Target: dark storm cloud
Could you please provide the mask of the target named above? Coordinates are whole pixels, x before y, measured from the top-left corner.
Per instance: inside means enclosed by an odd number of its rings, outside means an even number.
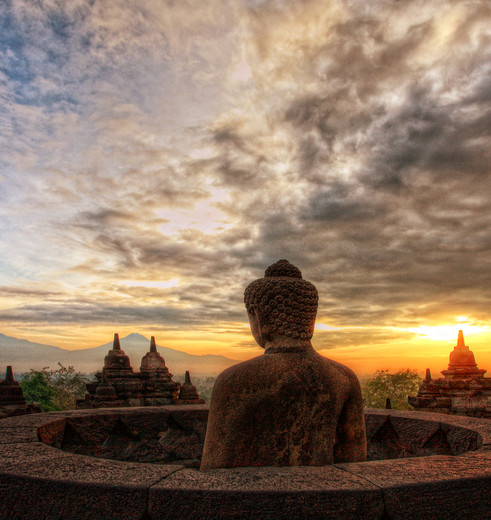
[[[425,309],[436,300],[441,312],[446,307],[461,313],[482,313],[482,288],[491,285],[489,262],[486,257],[491,245],[489,237],[491,185],[488,167],[491,163],[490,34],[482,31],[482,19],[491,19],[490,7],[481,2],[468,4],[445,48],[433,49],[430,42],[441,29],[438,18],[417,19],[395,38],[387,38],[387,26],[395,11],[403,18],[418,2],[398,6],[386,2],[375,5],[369,14],[335,25],[325,46],[319,46],[302,64],[309,95],[303,94],[300,80],[298,92],[276,115],[276,126],[291,133],[299,177],[309,182],[301,188],[306,199],[298,205],[273,204],[259,192],[251,196],[256,216],[262,212],[256,241],[248,247],[234,252],[252,271],[283,255],[298,263],[318,284],[322,293],[321,314],[325,319],[362,325],[376,322],[403,326],[425,318]],[[225,148],[233,146],[249,156],[250,163],[274,162],[241,142],[239,135],[226,131],[217,142]],[[263,43],[262,54],[275,60],[273,45],[266,51]]]
[[[345,221],[353,224],[368,219],[372,219],[383,217],[386,212],[385,203],[376,200],[376,194],[367,195],[366,191],[349,183],[344,183],[334,180],[310,198],[308,207],[304,211],[302,215],[305,220],[316,220],[328,223],[339,221]]]
[[[175,324],[181,326],[186,323],[191,325],[202,324],[203,320],[198,319],[180,309],[170,309],[166,307],[145,306],[139,307],[118,306],[114,307],[110,305],[95,302],[83,304],[79,303],[56,305],[31,305],[22,307],[2,313],[0,320],[33,323],[39,322],[56,323],[72,323],[76,322],[85,323],[150,323],[163,322],[170,325]]]
[[[54,270],[83,278],[76,290],[93,294],[86,305],[18,305],[2,318],[22,321],[149,322],[195,326],[218,321],[244,321],[242,289],[279,258],[289,258],[320,289],[319,319],[342,326],[410,326],[451,313],[488,317],[490,277],[491,121],[491,7],[488,2],[358,1],[247,1],[245,10],[226,9],[224,2],[169,2],[163,11],[160,4],[84,4],[65,18],[24,3],[16,15],[20,29],[26,28],[25,16],[39,28],[39,51],[18,33],[8,35],[13,51],[6,86],[0,85],[2,99],[14,100],[8,132],[0,141],[10,153],[10,215],[4,229],[11,230],[19,207],[26,236],[22,241],[31,262],[47,265],[61,259],[66,263]],[[341,332],[320,334],[325,348],[359,342],[356,330],[343,339]],[[131,285],[131,281],[164,281],[175,278],[178,286],[164,289]],[[394,336],[386,332],[373,335],[373,342],[387,342]],[[43,103],[44,93],[54,99],[65,93],[64,103]],[[33,225],[42,216],[48,239]]]
[[[387,120],[377,133],[371,136],[371,147],[374,151],[372,159],[368,165],[368,171],[361,176],[364,183],[374,187],[389,190],[414,190],[418,188],[418,170],[426,182],[457,182],[453,188],[460,187],[464,197],[468,189],[468,182],[487,180],[491,152],[485,144],[491,135],[491,111],[488,100],[477,99],[473,94],[443,106],[430,87],[425,88],[419,87],[409,94],[402,108]],[[482,82],[489,84],[489,77],[484,76],[475,87],[475,92],[480,91]]]
[[[190,299],[194,304],[203,303],[201,307],[196,306],[192,309],[164,306],[160,306],[144,304],[140,306],[113,306],[109,304],[100,302],[49,304],[27,305],[3,312],[0,316],[0,321],[24,323],[51,323],[55,324],[68,323],[88,323],[92,322],[102,324],[119,323],[126,324],[149,323],[161,323],[170,328],[184,329],[182,327],[211,326],[218,318],[225,321],[243,321],[243,313],[233,312],[224,312],[220,305],[215,306],[205,305],[206,301],[200,301],[196,298]]]
[[[25,296],[37,298],[42,298],[56,296],[60,294],[60,292],[44,290],[45,289],[39,289],[23,287],[4,286],[0,286],[0,295]]]

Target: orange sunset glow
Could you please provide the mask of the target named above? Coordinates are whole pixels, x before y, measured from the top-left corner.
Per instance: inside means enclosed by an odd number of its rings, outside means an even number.
[[[448,366],[448,357],[462,329],[480,368],[491,370],[490,250],[491,144],[490,4],[486,1],[466,2],[433,1],[373,2],[338,0],[141,1],[67,2],[62,6],[48,1],[13,0],[1,9],[2,43],[0,154],[0,334],[69,350],[97,347],[110,341],[116,331],[122,338],[132,333],[156,337],[159,345],[193,354],[215,354],[242,361],[262,353],[252,338],[243,301],[244,288],[280,257],[295,263],[320,292],[314,348],[364,376],[378,369],[430,368],[435,375]],[[9,364],[0,338],[0,367]]]

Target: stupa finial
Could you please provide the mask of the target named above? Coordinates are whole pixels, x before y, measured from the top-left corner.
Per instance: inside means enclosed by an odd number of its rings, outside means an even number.
[[[113,345],[113,349],[111,350],[117,350],[121,351],[120,341],[119,339],[119,335],[120,334],[116,333],[114,335]]]
[[[462,330],[459,330],[458,335],[457,348],[464,348],[466,347]]]
[[[151,336],[150,348],[150,352],[155,352],[157,351],[156,346],[155,336]]]
[[[9,381],[10,382],[14,381],[13,375],[12,366],[7,366],[6,368],[6,372],[5,381]]]

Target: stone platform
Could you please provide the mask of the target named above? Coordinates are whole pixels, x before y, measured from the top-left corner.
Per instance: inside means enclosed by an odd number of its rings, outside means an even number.
[[[177,519],[379,519],[491,519],[491,420],[417,412],[401,412],[393,410],[366,410],[369,461],[320,467],[275,467],[219,469],[202,472],[197,470],[205,432],[208,405],[82,410],[14,417],[0,420],[0,519],[136,519],[140,520]]]

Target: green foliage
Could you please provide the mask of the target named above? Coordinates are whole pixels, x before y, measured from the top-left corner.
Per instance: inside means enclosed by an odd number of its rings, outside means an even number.
[[[25,398],[28,403],[33,402],[38,404],[43,412],[59,410],[53,401],[53,399],[55,392],[49,381],[47,374],[47,368],[43,368],[42,371],[34,371],[33,369],[28,373],[22,374],[20,384]]]
[[[362,391],[365,407],[370,408],[385,408],[386,398],[390,398],[392,408],[402,410],[412,410],[412,407],[408,404],[407,397],[416,394],[422,381],[416,370],[408,369],[401,369],[395,373],[391,373],[387,370],[376,370],[374,376],[364,381],[362,385]]]
[[[84,375],[76,371],[72,366],[66,367],[59,363],[60,368],[56,370],[50,370],[46,367],[38,371],[31,369],[31,371],[22,375],[20,385],[22,388],[27,402],[37,402],[43,411],[65,410],[75,408],[76,400],[84,397],[85,393],[85,385],[88,380]]]

